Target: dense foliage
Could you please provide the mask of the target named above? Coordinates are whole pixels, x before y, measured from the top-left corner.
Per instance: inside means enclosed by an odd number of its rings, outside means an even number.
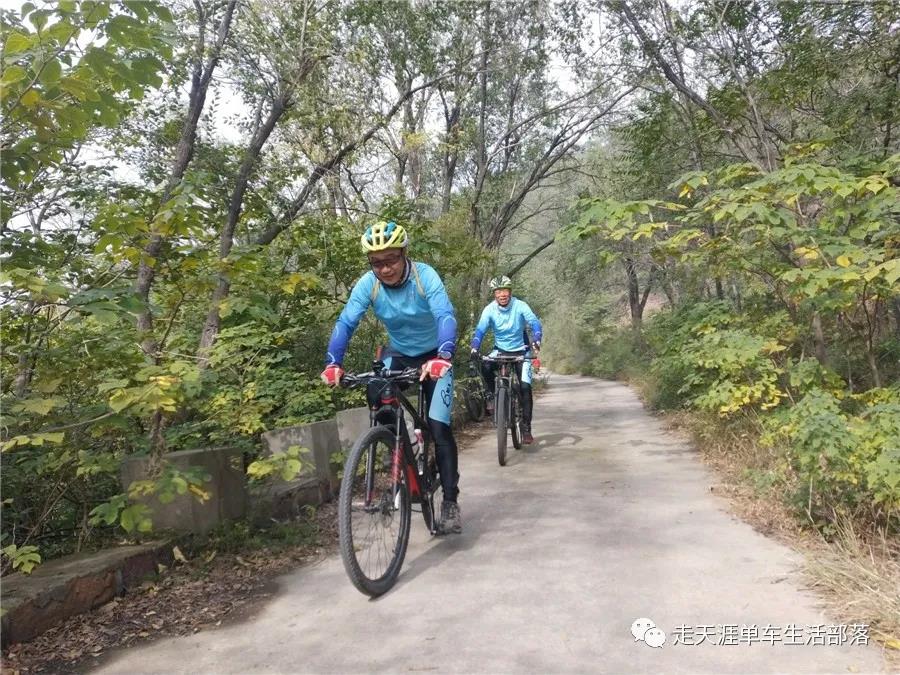
[[[583,349],[560,352],[569,367],[607,376],[632,375],[647,380],[651,404],[668,409],[685,408],[717,416],[719,425],[754,434],[772,454],[768,472],[807,521],[826,527],[842,514],[897,532],[900,503],[900,149],[896,136],[898,76],[898,8],[895,4],[695,3],[676,10],[661,3],[643,14],[621,2],[616,7],[626,33],[648,61],[651,72],[635,113],[597,152],[597,179],[586,183],[565,232],[568,240],[589,244],[588,253],[569,244],[557,256],[560,265],[580,267],[585,254],[601,264],[594,297],[602,320],[580,315]],[[613,305],[620,297],[623,286],[629,328],[616,324]]]
[[[357,242],[362,226],[378,218],[397,217],[413,232],[412,256],[436,265],[452,294],[464,340],[485,300],[485,279],[499,268],[515,274],[517,289],[547,321],[549,365],[610,375],[652,359],[659,405],[707,410],[726,419],[752,419],[781,457],[781,474],[816,520],[845,505],[886,523],[898,506],[897,393],[900,324],[897,142],[898,10],[895,3],[682,2],[676,10],[663,2],[339,2],[335,0],[194,2],[50,0],[2,11],[2,380],[2,544],[5,570],[153,526],[136,497],[205,496],[205,475],[177,470],[165,461],[172,450],[228,444],[256,459],[262,431],[327,417],[356,399],[320,386],[317,376],[331,324],[365,265]],[[348,368],[365,366],[382,335],[367,321],[354,337]],[[155,471],[146,481],[120,486],[120,463],[135,454],[149,454]],[[253,467],[253,475],[296,471],[298,456]]]

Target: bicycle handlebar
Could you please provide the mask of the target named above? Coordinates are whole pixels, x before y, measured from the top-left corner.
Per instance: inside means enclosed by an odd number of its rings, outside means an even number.
[[[489,355],[480,356],[481,360],[489,362],[502,362],[513,363],[522,362],[528,360],[533,360],[538,357],[504,355],[501,354],[493,357]]]
[[[340,386],[348,388],[368,383],[370,381],[376,379],[388,380],[397,382],[414,383],[419,381],[420,373],[419,369],[415,368],[404,368],[406,369],[396,370],[383,369],[377,372],[371,371],[360,373],[345,373],[341,380]]]

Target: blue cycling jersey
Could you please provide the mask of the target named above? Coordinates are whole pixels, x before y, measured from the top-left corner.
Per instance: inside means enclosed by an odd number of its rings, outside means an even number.
[[[345,306],[334,327],[329,343],[326,358],[326,364],[341,364],[351,337],[368,308],[372,307],[375,315],[384,325],[388,334],[390,348],[399,355],[416,356],[433,351],[453,353],[455,349],[457,325],[453,308],[440,277],[434,269],[425,263],[413,262],[415,268],[404,283],[395,288],[379,283],[373,271],[366,272],[356,283]]]
[[[501,307],[495,300],[485,307],[477,324],[471,345],[472,349],[479,349],[484,336],[488,330],[493,329],[496,348],[505,351],[519,351],[527,349],[525,327],[527,323],[531,328],[533,342],[540,342],[542,335],[542,328],[539,320],[527,303],[512,296],[506,307]]]

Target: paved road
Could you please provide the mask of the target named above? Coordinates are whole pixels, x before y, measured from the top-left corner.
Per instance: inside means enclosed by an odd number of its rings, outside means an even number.
[[[884,666],[876,647],[795,645],[785,643],[820,639],[806,627],[832,623],[817,610],[814,596],[800,588],[795,555],[727,514],[724,503],[707,491],[713,480],[690,448],[664,431],[626,386],[594,379],[553,375],[547,393],[537,402],[536,445],[513,454],[507,468],[498,467],[493,434],[489,433],[461,455],[464,535],[430,540],[420,520],[414,521],[413,536],[399,583],[389,594],[372,602],[352,588],[337,556],[285,576],[275,597],[252,620],[123,652],[104,663],[101,673],[374,672],[548,673],[563,672],[817,673],[880,672]],[[652,648],[631,636],[632,623],[639,618],[651,618],[668,637],[664,647]],[[716,634],[693,646],[674,644],[679,626]],[[774,645],[753,640],[752,628],[769,625]],[[747,627],[742,644],[732,645],[729,625]],[[800,636],[790,630],[791,623],[803,631]]]

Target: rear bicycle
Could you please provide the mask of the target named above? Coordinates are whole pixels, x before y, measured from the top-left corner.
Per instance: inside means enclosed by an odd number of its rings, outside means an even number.
[[[483,356],[481,360],[499,363],[499,370],[495,382],[495,407],[494,418],[497,436],[498,461],[501,466],[506,466],[508,437],[512,437],[513,447],[520,450],[523,445],[525,432],[524,421],[524,408],[522,400],[521,387],[514,365],[530,359],[526,356],[513,356],[503,354],[496,356]]]
[[[476,368],[475,363],[472,361],[468,375],[462,380],[459,389],[469,421],[479,422],[484,418],[487,413],[487,396],[482,375]]]

